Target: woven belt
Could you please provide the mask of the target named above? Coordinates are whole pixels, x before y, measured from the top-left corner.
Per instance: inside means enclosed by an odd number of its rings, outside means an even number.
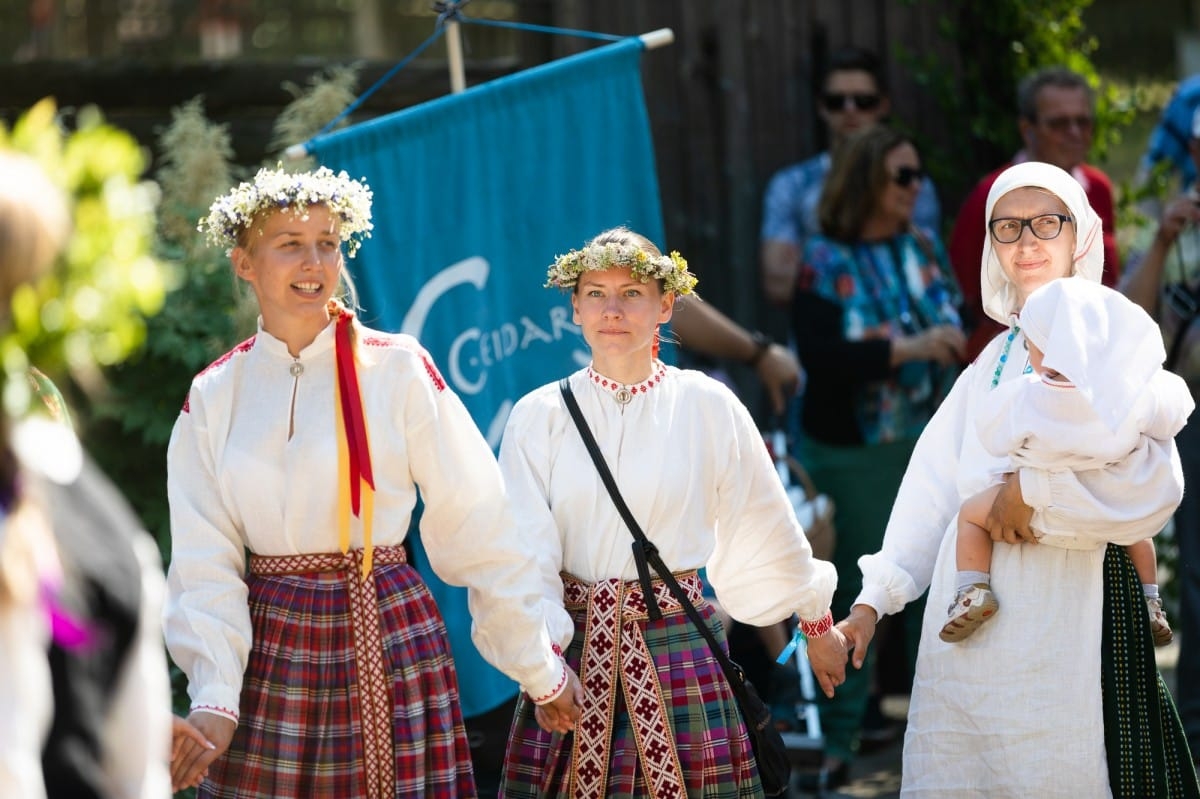
[[[384,663],[382,634],[380,627],[374,569],[362,578],[364,551],[358,548],[347,553],[323,553],[286,556],[249,556],[249,571],[262,577],[322,572],[343,572],[345,578],[351,614],[351,628],[359,686],[360,720],[362,731],[365,773],[368,795],[372,799],[392,799],[395,794],[395,755],[390,683]],[[373,565],[402,564],[408,562],[402,546],[380,546],[373,549]]]
[[[620,684],[631,721],[640,759],[654,798],[686,797],[686,788],[667,713],[667,707],[655,666],[644,639],[640,622],[648,620],[645,597],[638,581],[605,580],[588,584],[564,573],[564,604],[568,610],[586,610],[586,623],[579,676],[585,689],[585,698],[574,741],[571,763],[571,796],[581,799],[597,799],[606,795],[612,721],[617,689]],[[663,616],[683,613],[682,607],[662,581],[653,580],[653,592]],[[689,600],[696,605],[702,604],[702,584],[695,571],[676,575]]]

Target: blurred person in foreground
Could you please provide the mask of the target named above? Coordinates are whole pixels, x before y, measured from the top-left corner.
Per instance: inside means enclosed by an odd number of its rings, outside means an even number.
[[[167,765],[171,732],[168,674],[158,624],[164,587],[157,549],[117,491],[90,461],[68,424],[53,415],[63,409],[49,381],[39,381],[30,392],[46,398],[45,414],[33,412],[16,419],[7,411],[0,419],[0,678],[0,797],[66,799],[167,797],[172,790]],[[8,328],[8,311],[15,291],[43,275],[65,243],[71,226],[65,197],[34,160],[0,149],[0,305]]]

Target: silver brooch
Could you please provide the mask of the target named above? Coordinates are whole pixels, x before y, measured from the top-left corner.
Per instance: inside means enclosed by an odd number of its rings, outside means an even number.
[[[615,400],[622,406],[628,404],[631,400],[633,396],[632,392],[626,387],[621,386],[613,395]]]
[[[304,365],[297,360],[292,363],[289,368],[289,371],[292,376],[298,378],[304,371]]]

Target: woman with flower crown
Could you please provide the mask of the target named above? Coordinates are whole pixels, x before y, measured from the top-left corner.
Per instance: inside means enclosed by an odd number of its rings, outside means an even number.
[[[434,602],[402,546],[419,490],[424,506],[420,532],[431,563],[444,580],[470,588],[476,642],[482,652],[547,707],[547,718],[566,732],[574,715],[577,680],[551,641],[537,595],[539,584],[520,547],[495,457],[427,353],[413,338],[366,329],[335,295],[347,281],[342,245],[352,254],[371,229],[369,187],[322,167],[298,175],[266,169],[215,202],[200,226],[212,243],[229,248],[234,272],[253,289],[260,313],[257,334],[195,376],[170,441],[167,469],[173,543],[165,628],[169,651],[188,677],[192,721],[217,748],[185,744],[172,765],[178,784],[208,768],[200,797],[473,797],[476,793],[447,635]]]
[[[538,724],[546,711],[519,699],[500,794],[505,797],[632,796],[752,797],[764,795],[738,707],[707,642],[660,580],[635,562],[631,534],[599,476],[556,383],[525,395],[513,408],[501,445],[500,460],[521,531],[537,556],[552,633],[584,684],[582,711],[573,736],[551,735]],[[751,415],[728,388],[701,373],[668,367],[656,358],[658,327],[670,320],[677,297],[691,293],[696,281],[677,252],[665,257],[647,238],[621,227],[601,233],[583,247],[558,258],[548,271],[548,285],[569,291],[575,321],[592,351],[592,363],[566,380],[633,516],[704,617],[712,623],[713,608],[703,600],[697,571],[703,567],[723,608],[739,621],[766,626],[798,613],[816,675],[827,694],[843,679],[846,652],[839,632],[831,630],[830,600],[837,578],[831,564],[814,559]],[[645,583],[662,614],[658,621],[647,618]]]

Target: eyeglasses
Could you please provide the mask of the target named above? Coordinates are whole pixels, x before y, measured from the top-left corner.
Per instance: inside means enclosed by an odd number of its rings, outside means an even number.
[[[993,238],[1000,243],[1012,243],[1017,241],[1022,235],[1024,228],[1028,227],[1036,238],[1043,240],[1051,240],[1056,238],[1060,235],[1063,223],[1075,221],[1071,217],[1063,214],[1051,213],[1029,218],[994,218],[989,223],[989,229]]]
[[[913,184],[918,183],[925,177],[925,173],[919,167],[905,166],[900,166],[890,178],[898,187],[907,188]]]
[[[822,98],[825,109],[831,112],[837,112],[847,110],[847,103],[859,110],[868,111],[876,109],[880,105],[881,99],[879,94],[826,92]]]
[[[1090,132],[1094,125],[1094,120],[1091,116],[1081,115],[1079,116],[1071,116],[1049,117],[1041,120],[1045,126],[1055,133],[1065,133],[1072,127],[1078,128],[1081,132],[1086,133]]]

